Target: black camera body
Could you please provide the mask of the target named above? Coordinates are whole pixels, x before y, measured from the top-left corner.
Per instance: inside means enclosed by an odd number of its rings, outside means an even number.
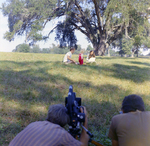
[[[76,94],[77,93],[73,92],[73,87],[71,86],[69,86],[69,90],[68,97],[65,98],[65,104],[67,111],[68,114],[70,118],[69,129],[69,133],[75,137],[75,136],[79,134],[80,130],[80,124],[85,121],[85,115],[83,111],[83,113],[81,113],[80,108],[82,108],[81,103],[81,98],[77,97],[76,98]],[[84,109],[82,110],[84,111]]]
[[[90,142],[94,144],[100,146],[104,146],[102,145],[97,142],[92,140],[93,134],[92,134],[81,124],[85,122],[85,116],[84,109],[81,105],[81,99],[80,97],[76,97],[76,93],[74,92],[73,91],[73,85],[72,87],[70,84],[69,89],[68,97],[65,98],[65,105],[67,110],[67,114],[68,114],[70,118],[69,129],[69,133],[75,138],[80,137],[80,125],[83,128],[90,137],[89,143]],[[83,112],[81,114],[81,107]]]

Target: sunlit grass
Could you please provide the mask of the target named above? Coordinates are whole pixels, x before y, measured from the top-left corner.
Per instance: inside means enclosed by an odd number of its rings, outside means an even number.
[[[82,97],[82,103],[87,108],[89,120],[89,130],[93,132],[96,140],[108,146],[110,145],[110,141],[107,137],[109,127],[112,116],[116,115],[120,110],[122,100],[126,95],[133,94],[137,94],[142,96],[146,104],[146,109],[150,111],[150,89],[149,91],[150,83],[150,58],[131,58],[97,57],[97,65],[87,65],[83,66],[75,65],[66,65],[62,64],[63,55],[37,54],[11,53],[0,53],[0,124],[0,145],[6,145],[25,127],[30,123],[39,120],[45,120],[49,105],[60,103],[64,104],[68,91],[69,85],[73,85],[74,91],[78,97]],[[74,55],[72,56],[77,62],[78,56]]]

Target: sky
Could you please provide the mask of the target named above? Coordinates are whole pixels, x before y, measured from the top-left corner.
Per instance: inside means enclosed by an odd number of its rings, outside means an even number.
[[[9,31],[8,24],[8,18],[3,16],[1,9],[0,10],[0,52],[12,52],[12,50],[16,48],[17,45],[24,43],[25,37],[26,36],[16,36],[14,40],[15,41],[8,42],[10,41],[8,41],[3,38],[6,31]],[[87,47],[90,43],[87,41],[86,36],[78,31],[75,32],[78,40],[77,44],[80,44],[82,48],[87,48]],[[55,33],[53,33],[50,35],[50,39],[47,41],[46,42],[42,41],[36,44],[40,46],[40,48],[49,48],[54,42],[54,44],[58,44],[59,43],[55,41]],[[43,34],[48,34],[51,29],[57,24],[58,20],[54,21],[48,24],[45,28],[43,32]],[[7,0],[0,0],[0,8],[2,4],[3,3]]]

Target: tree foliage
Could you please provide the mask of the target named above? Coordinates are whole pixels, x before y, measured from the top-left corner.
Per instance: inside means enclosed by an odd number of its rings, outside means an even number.
[[[30,52],[30,46],[29,45],[24,43],[25,44],[20,44],[16,46],[16,48],[12,51],[15,52],[22,52],[26,53]]]
[[[133,41],[128,38],[123,38],[122,41],[122,45],[121,54],[130,55],[131,55],[131,50],[133,46]]]
[[[40,45],[36,45],[30,46],[28,44],[22,43],[24,44],[20,44],[16,46],[16,48],[11,52],[16,52],[31,53],[42,53],[57,54],[65,54],[71,50],[67,47],[63,48],[64,49],[60,48],[60,46],[54,44],[53,43],[51,47],[47,48],[43,48],[43,49],[38,46]],[[74,54],[79,54],[81,50],[85,50],[80,46],[82,45],[77,45],[77,49]]]
[[[86,50],[88,51],[95,50],[90,46],[92,45],[88,45]]]
[[[40,45],[35,45],[31,48],[30,52],[33,53],[42,53],[42,51],[40,47],[38,46]]]
[[[4,37],[10,41],[14,39],[15,35],[21,35],[26,34],[26,41],[30,41],[32,45],[34,42],[49,38],[50,33],[56,30],[56,40],[60,40],[60,46],[64,47],[68,45],[71,46],[76,46],[77,40],[74,31],[78,30],[86,36],[88,40],[92,43],[94,48],[97,55],[104,55],[107,48],[106,47],[111,44],[119,38],[121,38],[125,35],[126,39],[132,39],[136,36],[144,37],[145,39],[149,36],[150,28],[148,20],[150,13],[150,0],[144,0],[141,1],[137,0],[79,0],[18,0],[9,0],[9,2],[3,4],[3,15],[8,16],[9,26],[9,32],[6,32]],[[46,36],[43,36],[41,32],[47,24],[55,19],[62,17],[62,21],[59,22],[53,30],[50,30]]]

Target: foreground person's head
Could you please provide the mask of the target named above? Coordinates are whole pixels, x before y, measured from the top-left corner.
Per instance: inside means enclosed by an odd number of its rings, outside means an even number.
[[[63,127],[67,124],[69,123],[70,119],[68,113],[67,115],[67,111],[65,107],[66,106],[64,106],[61,104],[55,104],[57,105],[52,105],[49,107],[47,119],[46,120],[52,123],[60,125],[62,127]]]
[[[121,108],[124,113],[133,112],[137,110],[141,111],[145,111],[145,106],[142,98],[139,96],[135,94],[131,94],[133,95],[126,96],[123,100],[122,104],[122,108]]]

